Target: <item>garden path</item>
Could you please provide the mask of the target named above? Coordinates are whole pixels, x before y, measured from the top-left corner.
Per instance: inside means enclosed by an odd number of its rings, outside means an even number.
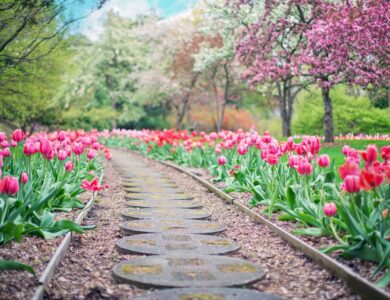
[[[256,299],[272,300],[282,299],[273,295],[247,289],[228,288],[235,286],[247,286],[264,278],[266,271],[261,267],[243,259],[217,255],[235,251],[239,249],[239,245],[230,239],[205,234],[216,234],[225,230],[225,225],[205,220],[209,215],[202,209],[203,205],[192,196],[184,193],[170,178],[129,153],[120,152],[114,155],[113,162],[122,174],[128,208],[123,214],[126,220],[121,226],[123,231],[129,235],[117,241],[117,247],[119,251],[144,255],[154,255],[122,261],[114,266],[113,273],[114,277],[121,282],[125,282],[147,288],[174,288],[146,294],[135,299]]]

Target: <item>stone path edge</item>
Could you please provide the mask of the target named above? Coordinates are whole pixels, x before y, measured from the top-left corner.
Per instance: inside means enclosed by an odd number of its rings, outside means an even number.
[[[42,300],[44,295],[44,289],[48,286],[50,282],[53,277],[57,267],[65,256],[72,240],[73,232],[68,232],[64,237],[44,270],[38,280],[38,286],[35,290],[32,300]],[[98,192],[94,192],[91,198],[76,218],[75,223],[80,224],[84,219],[87,214],[92,207],[95,202]],[[104,176],[104,169],[99,179],[99,184],[101,184]]]
[[[170,162],[153,160],[165,166],[169,167],[186,174],[203,185],[205,187],[228,203],[233,205],[241,211],[246,214],[255,221],[266,226],[276,234],[292,246],[300,251],[324,268],[337,276],[337,277],[346,282],[351,289],[365,299],[390,300],[390,295],[350,269],[329,256],[322,253],[315,248],[281,228],[237,201],[232,197],[209,182],[175,164]],[[128,151],[140,156],[140,154],[134,151],[125,150]]]

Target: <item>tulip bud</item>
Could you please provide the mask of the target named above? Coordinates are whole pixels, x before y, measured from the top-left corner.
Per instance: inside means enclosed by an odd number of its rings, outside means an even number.
[[[266,158],[267,163],[271,165],[276,165],[278,163],[278,159],[277,155],[273,154],[269,154]]]
[[[226,156],[219,156],[218,159],[218,164],[221,165],[225,165],[227,161],[225,157]]]
[[[16,194],[19,190],[19,185],[18,180],[14,177],[10,176],[6,176],[1,180],[0,181],[0,193],[3,193],[11,196]]]
[[[23,172],[21,175],[21,180],[20,178],[21,183],[25,184],[26,183],[28,182],[29,178],[27,174],[28,173]]]
[[[12,138],[15,142],[19,142],[23,140],[24,138],[24,132],[20,129],[16,129],[12,134]]]
[[[331,217],[335,215],[337,212],[337,208],[335,203],[331,202],[325,204],[323,209],[324,213],[327,217]]]
[[[390,145],[388,146],[384,146],[382,147],[380,152],[381,154],[382,159],[385,161],[390,161]]]
[[[322,154],[324,155],[321,155],[317,157],[317,161],[318,165],[322,168],[324,168],[328,166],[330,162],[330,159],[328,155],[326,154]]]
[[[67,161],[69,162],[66,162],[65,167],[66,172],[69,172],[73,170],[74,169],[74,165],[71,161]]]
[[[13,140],[11,142],[11,147],[16,147],[17,146],[17,142]]]

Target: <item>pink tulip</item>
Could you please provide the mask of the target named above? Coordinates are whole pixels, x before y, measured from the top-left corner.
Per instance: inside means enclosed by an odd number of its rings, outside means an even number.
[[[73,170],[74,169],[74,165],[71,161],[67,161],[69,162],[66,162],[65,167],[66,172],[69,172]]]
[[[225,165],[227,161],[225,156],[222,155],[218,157],[218,164],[221,165]]]
[[[310,175],[312,171],[312,166],[309,161],[305,158],[302,158],[299,163],[297,168],[297,172],[301,175]]]
[[[17,147],[17,142],[13,140],[11,142],[11,147]]]
[[[327,217],[331,217],[335,215],[337,212],[337,208],[335,203],[331,202],[325,204],[323,209],[324,213]]]
[[[351,148],[347,145],[344,145],[342,149],[342,153],[346,156],[348,156],[349,152]]]
[[[40,153],[41,153],[43,157],[47,158],[51,156],[53,151],[52,145],[50,141],[46,139],[42,139],[40,142]]]
[[[15,142],[19,142],[23,140],[24,138],[24,132],[20,129],[16,129],[12,134],[12,138]]]
[[[89,159],[93,159],[95,157],[96,153],[97,152],[93,149],[89,149],[87,153],[87,158]]]
[[[384,146],[382,147],[380,152],[381,154],[382,159],[385,161],[390,161],[390,145],[388,146]]]
[[[58,160],[62,160],[61,161],[66,159],[68,156],[67,152],[64,150],[59,150],[58,155]]]
[[[58,138],[57,136],[58,141],[62,141],[61,142],[65,140],[66,138],[66,133],[64,131],[60,131],[58,134]]]
[[[273,154],[269,154],[266,158],[267,163],[271,165],[276,165],[278,163],[278,159],[277,155]]]
[[[356,175],[349,175],[345,177],[344,182],[344,190],[350,193],[356,193],[360,191],[361,189],[360,181],[360,177]]]
[[[320,167],[323,168],[327,167],[330,163],[330,159],[328,155],[326,154],[324,154],[317,157],[317,162]]]
[[[6,176],[1,180],[0,181],[0,193],[3,193],[11,196],[16,194],[19,190],[19,185],[18,180],[14,177],[10,176]]]
[[[93,143],[92,148],[95,150],[99,150],[100,148],[100,144],[98,142],[94,142],[96,143]]]
[[[81,155],[84,151],[84,147],[82,143],[80,143],[76,142],[76,144],[75,142],[72,148],[73,152],[77,155]]]
[[[29,178],[27,174],[28,173],[23,172],[21,175],[21,180],[20,178],[21,183],[25,184],[26,183],[28,182]]]
[[[3,156],[5,157],[9,157],[11,154],[11,152],[9,148],[8,147],[4,149],[3,150]]]
[[[0,145],[2,148],[6,148],[9,147],[9,144],[7,140],[3,140],[0,144]]]
[[[8,139],[7,138],[7,137],[5,133],[4,132],[0,132],[0,142],[2,142]]]
[[[238,154],[241,155],[245,155],[248,151],[248,147],[246,145],[242,144],[240,144],[237,149]]]

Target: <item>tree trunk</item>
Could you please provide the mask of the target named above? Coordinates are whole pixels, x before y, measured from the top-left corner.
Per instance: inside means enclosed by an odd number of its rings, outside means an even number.
[[[225,76],[224,95],[224,99],[222,104],[221,113],[217,122],[217,132],[219,132],[221,131],[223,126],[224,118],[226,107],[228,101],[229,95],[229,91],[230,83],[229,72],[228,67],[226,62],[223,67],[224,68]]]
[[[322,94],[324,106],[324,120],[325,138],[325,142],[327,143],[334,142],[334,134],[333,119],[332,104],[330,94],[330,90],[327,88],[322,88]]]
[[[178,108],[179,107],[178,109],[176,121],[176,129],[183,129],[183,124],[184,118],[188,110],[189,105],[189,101],[191,94],[192,90],[194,87],[196,83],[198,78],[198,74],[195,74],[191,81],[190,86],[188,90],[185,94],[182,99],[182,104],[181,108],[179,104]]]
[[[291,124],[289,124],[288,117],[287,97],[288,85],[286,81],[281,82],[283,83],[276,83],[278,90],[278,97],[279,107],[282,124],[282,135],[286,137],[290,135],[291,135]]]
[[[113,85],[112,78],[110,75],[106,75],[106,80],[110,96],[111,100],[111,107],[114,112],[116,111],[116,98],[113,89]],[[111,121],[111,125],[112,129],[115,129],[117,127],[117,123],[115,118],[114,117]]]

